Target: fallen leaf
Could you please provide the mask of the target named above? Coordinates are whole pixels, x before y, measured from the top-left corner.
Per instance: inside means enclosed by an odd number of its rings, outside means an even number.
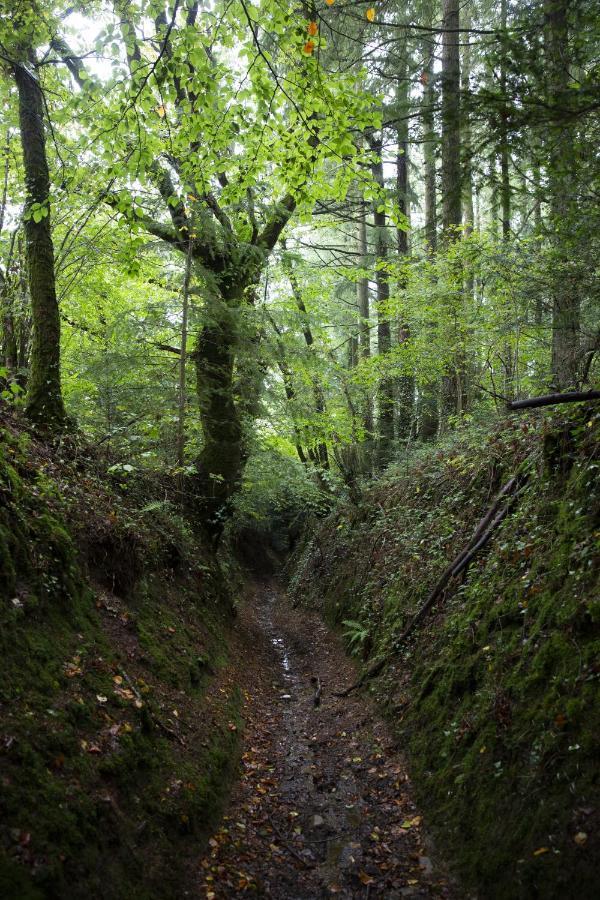
[[[577,845],[582,846],[587,842],[588,836],[585,832],[578,832],[574,837],[574,841]]]
[[[541,847],[534,851],[533,854],[535,856],[539,856],[548,852],[550,852],[550,848],[548,847]]]

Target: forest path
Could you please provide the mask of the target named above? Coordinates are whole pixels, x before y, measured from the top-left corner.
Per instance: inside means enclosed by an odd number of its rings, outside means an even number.
[[[238,681],[245,693],[242,772],[221,827],[211,838],[209,850],[200,867],[200,881],[194,895],[210,900],[248,895],[288,900],[331,897],[356,898],[451,897],[451,890],[445,878],[436,872],[427,853],[421,819],[412,800],[405,764],[388,730],[365,696],[333,697],[332,692],[353,682],[357,672],[337,639],[316,614],[294,608],[273,585],[255,585],[239,614],[235,665]],[[321,704],[315,707],[315,681],[318,677],[322,685]]]

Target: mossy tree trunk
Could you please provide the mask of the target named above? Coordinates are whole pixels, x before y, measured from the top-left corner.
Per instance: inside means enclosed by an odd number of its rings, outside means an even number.
[[[31,301],[33,328],[26,405],[26,412],[29,418],[41,425],[55,428],[64,426],[65,412],[61,390],[60,367],[60,319],[56,291],[53,247],[50,214],[50,179],[45,146],[43,95],[37,78],[25,63],[16,63],[13,68],[18,93],[20,132],[25,173],[26,193],[24,224],[29,288]]]
[[[219,292],[211,295],[207,302],[207,319],[200,332],[194,354],[199,412],[204,442],[196,464],[201,516],[209,532],[217,539],[221,535],[229,510],[230,500],[240,484],[245,457],[243,442],[243,427],[235,393],[234,366],[238,350],[239,324],[244,288],[241,284],[236,290],[232,288],[225,294]]]

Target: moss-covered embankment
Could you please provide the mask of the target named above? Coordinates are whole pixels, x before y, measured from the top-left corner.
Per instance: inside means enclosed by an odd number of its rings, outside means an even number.
[[[466,885],[483,898],[596,898],[600,855],[600,634],[600,411],[596,407],[516,419],[491,432],[473,434],[413,457],[405,468],[391,473],[368,492],[359,508],[344,508],[315,531],[297,555],[291,587],[298,601],[320,605],[328,619],[345,628],[351,648],[359,648],[368,666],[383,655],[388,661],[383,675],[370,686],[387,710],[408,753],[417,792],[447,857]],[[429,617],[403,645],[398,639],[450,560],[461,551],[501,485],[518,469],[530,476],[513,509],[461,579],[455,579]]]
[[[198,859],[204,837],[217,818],[236,766],[239,698],[225,667],[228,599],[215,561],[169,504],[151,502],[131,485],[107,487],[104,470],[72,442],[64,441],[50,448],[34,440],[7,417],[0,424],[0,895],[4,898],[153,898],[178,896],[186,879],[186,860]]]

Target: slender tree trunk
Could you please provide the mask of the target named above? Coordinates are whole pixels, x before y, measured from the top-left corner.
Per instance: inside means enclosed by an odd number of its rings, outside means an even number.
[[[506,242],[510,239],[511,231],[511,199],[508,117],[508,91],[505,62],[503,58],[501,65],[500,79],[501,99],[500,124],[500,188],[502,241]],[[515,352],[511,339],[516,323],[508,318],[511,310],[506,309],[507,319],[505,327],[507,338],[504,344],[503,356],[504,376],[504,395],[510,400],[514,398],[515,384],[515,371],[516,367]],[[506,35],[507,23],[507,0],[501,0],[500,11],[502,33]]]
[[[460,0],[443,0],[443,24],[444,30],[442,56],[442,218],[444,243],[448,245],[458,238],[455,229],[462,221],[461,135],[460,122],[460,36],[459,32],[460,22],[459,12]],[[451,327],[452,355],[442,382],[442,407],[445,418],[452,414],[461,413],[463,408],[463,385],[464,355],[460,330],[460,298],[453,296],[450,301],[450,318],[454,323]]]
[[[26,402],[26,414],[34,421],[43,426],[59,428],[64,425],[66,416],[61,391],[60,366],[60,321],[55,282],[54,257],[50,216],[50,180],[45,147],[43,96],[37,79],[24,62],[14,65],[14,76],[18,91],[20,129],[26,188],[25,217],[24,227],[25,231],[29,288],[33,322],[33,335]]]
[[[377,265],[376,276],[377,291],[378,341],[378,355],[384,357],[391,351],[391,328],[387,307],[390,295],[388,274],[385,269],[387,254],[386,213],[380,210],[380,204],[377,200],[374,205],[374,223]],[[394,387],[393,380],[385,371],[379,380],[377,394],[377,430],[378,434],[377,453],[377,466],[382,468],[390,462],[393,452],[394,430]],[[384,183],[382,152],[382,138],[372,142],[372,148],[377,156],[372,168],[373,176],[376,183],[383,189]]]
[[[541,236],[543,227],[541,200],[541,179],[539,162],[535,159],[532,165],[534,188],[533,208],[534,224],[534,232],[537,237]],[[541,291],[539,289],[536,294],[535,309],[535,326],[541,329],[543,322],[543,299]]]
[[[461,141],[463,156],[463,239],[468,240],[473,232],[475,217],[474,211],[473,160],[473,154],[470,115],[470,85],[472,57],[469,31],[461,35],[463,45],[462,52],[461,85],[462,96],[461,121]],[[461,407],[466,407],[473,398],[473,370],[476,364],[474,359],[465,357],[461,375],[462,398]],[[465,304],[473,304],[475,290],[474,266],[468,261],[465,268],[463,292]],[[471,17],[469,6],[465,5],[464,20],[461,26],[467,29],[471,27]]]
[[[573,203],[573,179],[572,172],[573,130],[564,107],[568,102],[570,73],[568,12],[570,4],[568,0],[544,0],[545,24],[545,53],[548,76],[548,91],[552,114],[552,120],[548,135],[549,150],[548,171],[550,190],[550,208],[557,262],[563,258],[568,249],[570,220]],[[580,354],[580,297],[575,279],[559,271],[553,291],[552,348],[552,372],[553,386],[560,390],[576,386]]]
[[[444,235],[446,242],[453,239],[452,228],[462,223],[461,204],[462,187],[461,170],[460,90],[460,57],[459,53],[460,37],[458,30],[460,26],[459,10],[460,4],[459,0],[443,0],[443,26],[445,30],[443,37],[442,64],[442,208]]]
[[[287,272],[297,307],[301,315],[302,329],[306,345],[310,353],[314,355],[315,349],[314,340],[307,310],[304,301],[300,285],[291,266],[287,266]],[[322,385],[315,374],[312,379],[312,386],[315,409],[317,420],[323,420],[326,413],[325,396]],[[316,448],[315,461],[322,470],[329,470],[329,455],[326,441],[320,440]]]
[[[397,101],[398,117],[397,136],[396,181],[397,199],[399,210],[406,221],[406,226],[397,228],[397,247],[400,265],[408,259],[409,251],[408,228],[410,223],[409,180],[409,133],[408,124],[409,94],[408,62],[406,40],[402,40],[400,51],[402,70],[399,75],[397,85]],[[415,379],[413,374],[404,374],[397,378],[396,392],[397,396],[396,423],[396,435],[399,441],[407,443],[410,438],[413,422]],[[398,324],[397,341],[399,345],[408,345],[411,337],[409,322],[400,320]],[[401,291],[406,288],[406,277],[402,274],[398,286]]]
[[[437,195],[436,172],[436,150],[438,142],[435,127],[434,113],[437,97],[434,79],[434,66],[436,45],[434,36],[430,33],[425,40],[423,46],[423,55],[425,63],[422,75],[422,81],[424,86],[422,102],[422,131],[423,135],[425,210],[425,238],[429,254],[434,255],[437,249]],[[432,440],[437,436],[439,425],[439,390],[440,386],[438,381],[431,381],[421,385],[419,392],[418,435],[424,441]],[[432,25],[431,10],[426,24]],[[436,328],[432,322],[429,327],[432,331]]]
[[[501,116],[501,136],[500,153],[501,187],[502,235],[504,240],[509,240],[511,227],[511,193],[509,163],[508,105],[507,89],[507,80],[505,66],[503,61],[501,68],[500,82],[502,99]],[[505,35],[507,24],[507,0],[501,0],[501,29]]]
[[[465,101],[462,112],[461,133],[464,165],[463,194],[463,215],[464,235],[467,239],[472,232],[475,219],[473,197],[473,172],[472,159],[473,153],[469,107],[466,105],[470,94],[471,58],[471,49],[469,33],[465,32],[462,37],[463,47],[463,61],[461,75],[461,85],[462,95]],[[471,24],[470,13],[466,11],[464,17],[463,27],[469,29]]]
[[[359,317],[359,348],[360,358],[364,360],[369,359],[371,354],[370,302],[369,297],[369,281],[366,276],[357,282],[357,298]],[[357,239],[357,248],[359,256],[359,264],[362,269],[367,270],[369,262],[368,257],[366,210],[366,203],[361,198],[359,209],[359,217]],[[364,401],[363,426],[368,441],[372,438],[374,426],[373,419],[373,405],[370,390],[366,387]]]
[[[434,84],[434,66],[435,49],[434,38],[429,37],[430,42],[425,49],[425,64],[422,77],[424,88],[422,104],[422,116],[425,190],[425,238],[430,252],[434,253],[437,248],[437,200],[436,177],[436,153],[437,139],[434,122],[434,112],[436,101],[436,92]]]
[[[179,362],[178,407],[177,452],[177,463],[179,470],[180,489],[183,495],[185,481],[184,476],[185,452],[185,419],[187,398],[186,385],[187,351],[189,300],[189,293],[192,265],[192,243],[190,239],[186,256],[182,296],[182,311],[181,342]]]

